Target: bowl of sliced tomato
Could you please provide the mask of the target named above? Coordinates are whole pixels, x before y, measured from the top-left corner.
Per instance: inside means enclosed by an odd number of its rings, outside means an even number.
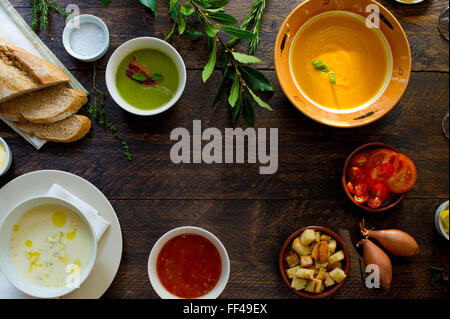
[[[357,206],[367,211],[374,212],[381,212],[386,211],[395,207],[405,198],[407,192],[415,185],[417,178],[417,170],[412,160],[397,149],[389,145],[382,143],[370,143],[357,148],[347,159],[344,166],[342,178],[342,182],[345,192],[353,203]]]

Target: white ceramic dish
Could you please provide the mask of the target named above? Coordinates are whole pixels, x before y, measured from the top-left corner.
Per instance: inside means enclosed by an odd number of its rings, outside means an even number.
[[[186,82],[186,68],[183,59],[173,46],[166,42],[157,38],[149,37],[140,37],[127,41],[115,50],[108,62],[105,75],[106,79],[107,88],[114,101],[123,109],[131,113],[142,116],[149,116],[161,113],[171,108],[180,98],[185,88]],[[141,110],[131,105],[122,98],[117,89],[115,80],[117,69],[120,63],[129,53],[139,49],[143,49],[145,48],[156,49],[165,53],[171,57],[175,63],[179,72],[179,83],[177,91],[171,100],[165,105],[153,110]]]
[[[110,223],[110,226],[99,241],[98,246],[96,262],[90,275],[80,287],[69,294],[63,296],[62,298],[81,299],[96,299],[101,297],[109,287],[113,281],[116,275],[120,264],[122,253],[122,235],[119,221],[113,208],[105,196],[91,183],[80,177],[63,171],[46,170],[29,173],[16,178],[0,189],[0,221],[4,219],[7,213],[20,203],[30,198],[42,196],[45,196],[52,185],[56,183],[70,192],[97,210],[102,217]],[[0,270],[0,299],[27,299],[31,298],[29,295],[25,294],[16,288],[6,279]]]
[[[91,62],[101,59],[107,51],[109,47],[109,31],[105,23],[99,18],[93,15],[85,14],[74,17],[68,22],[65,27],[63,33],[63,45],[67,52],[73,57],[81,61],[87,62]],[[89,56],[81,55],[74,51],[70,43],[71,34],[78,26],[87,23],[91,23],[97,25],[104,32],[105,40],[100,50],[97,52]]]
[[[88,228],[91,248],[89,261],[84,270],[80,273],[79,284],[82,285],[91,272],[95,263],[97,252],[97,243],[94,231],[90,224],[84,215],[77,207],[66,201],[59,198],[46,196],[44,197],[37,197],[29,199],[21,203],[11,210],[0,225],[0,268],[5,276],[16,288],[29,295],[38,298],[58,298],[71,292],[78,288],[64,285],[57,288],[48,288],[34,284],[27,279],[15,268],[13,259],[10,252],[9,245],[9,237],[11,239],[13,227],[21,217],[32,208],[43,205],[57,205],[65,207],[77,214],[81,218]]]
[[[9,169],[11,165],[13,156],[12,157],[12,153],[7,143],[0,137],[0,144],[4,147],[6,155],[6,159],[4,164],[1,168],[0,166],[0,176],[4,175]]]
[[[163,299],[182,299],[168,292],[161,283],[157,275],[156,264],[159,253],[163,246],[171,239],[179,235],[186,234],[196,234],[202,236],[215,245],[220,255],[222,262],[222,272],[216,287],[207,294],[197,299],[214,299],[218,298],[225,288],[229,278],[230,268],[230,261],[226,249],[217,237],[208,231],[201,228],[190,226],[184,226],[172,230],[163,235],[156,243],[153,247],[150,254],[148,262],[148,272],[150,281],[156,293]]]
[[[425,0],[413,0],[409,1],[395,0],[397,2],[404,4],[417,4],[422,2]]]
[[[449,240],[449,234],[446,233],[443,228],[440,217],[440,213],[445,209],[449,207],[449,201],[446,201],[440,205],[436,211],[434,218],[435,224],[436,229],[439,234],[446,239]]]

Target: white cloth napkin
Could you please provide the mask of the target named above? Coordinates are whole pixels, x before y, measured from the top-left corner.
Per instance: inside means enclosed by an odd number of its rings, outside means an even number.
[[[15,45],[30,52],[31,53],[40,57],[42,57],[30,41],[27,38],[20,29],[9,16],[0,5],[0,37],[9,41]],[[0,120],[1,119],[9,126],[20,135],[37,149],[39,150],[46,142],[35,137],[32,137],[28,134],[16,128],[11,121],[5,119],[0,116]]]
[[[97,210],[68,191],[57,184],[53,184],[47,193],[47,196],[56,197],[63,199],[70,203],[80,210],[80,211],[86,218],[94,230],[97,242],[98,242],[109,227],[110,223],[100,216]],[[0,299],[28,299],[32,297],[23,293],[12,285],[5,277],[0,270]]]

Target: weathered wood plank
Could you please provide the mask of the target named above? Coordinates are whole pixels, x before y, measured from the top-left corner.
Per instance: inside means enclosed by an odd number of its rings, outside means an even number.
[[[448,47],[448,41],[441,37],[437,28],[438,17],[443,8],[449,4],[444,1],[426,1],[418,5],[410,6],[402,5],[390,0],[379,1],[388,8],[400,21],[409,39],[413,58],[413,71],[449,71]],[[75,3],[79,5],[81,13],[95,14],[106,22],[110,30],[110,37],[111,45],[106,55],[99,63],[99,68],[105,68],[108,58],[116,48],[124,42],[136,37],[149,36],[164,38],[170,31],[172,24],[168,17],[167,6],[164,1],[158,3],[159,17],[155,20],[151,12],[133,0],[113,0],[109,8],[103,8],[100,0],[77,1],[69,0],[61,0],[57,2],[63,7],[68,4]],[[278,30],[284,19],[301,1],[268,1],[261,32],[261,43],[256,55],[263,60],[259,67],[266,69],[273,69],[273,48]],[[64,22],[60,16],[52,15],[48,31],[41,32],[40,36],[69,69],[85,69],[90,67],[86,64],[78,62],[69,56],[62,46],[62,33]],[[189,69],[202,69],[208,59],[206,39],[193,42],[176,36],[170,41],[181,53]],[[251,5],[251,1],[245,0],[233,0],[229,6],[229,12],[235,15],[242,21]],[[31,23],[31,10],[27,1],[13,0],[12,4],[16,6],[27,22]],[[199,52],[204,53],[192,55],[194,51]]]
[[[213,112],[208,107],[219,78],[218,74],[204,86],[201,82],[200,71],[191,71],[186,90],[179,103],[168,112],[154,117],[144,118],[133,116],[123,111],[110,100],[107,112],[128,139],[135,157],[131,164],[124,159],[119,142],[113,139],[110,133],[96,125],[88,136],[80,142],[68,145],[47,144],[39,153],[1,122],[0,131],[12,147],[15,158],[13,168],[8,175],[0,178],[0,186],[16,176],[35,170],[45,168],[68,170],[89,179],[101,188],[109,198],[114,199],[246,199],[341,198],[343,194],[339,179],[345,158],[358,146],[373,141],[385,142],[397,147],[412,158],[418,167],[419,176],[417,184],[407,196],[413,198],[448,198],[449,187],[448,172],[448,141],[441,132],[441,120],[448,107],[448,74],[417,73],[413,75],[410,86],[398,106],[382,120],[365,127],[348,130],[330,128],[310,120],[295,109],[284,96],[278,85],[273,96],[267,98],[274,108],[273,112],[257,109],[257,127],[268,128],[279,128],[279,171],[274,175],[259,175],[258,164],[173,164],[170,159],[170,150],[176,141],[170,141],[170,134],[173,128],[184,127],[192,133],[192,119],[202,120],[202,128],[217,127],[224,133],[224,128],[231,127],[228,107],[224,100]],[[90,74],[76,71],[76,76],[89,88]],[[272,70],[266,73],[275,84],[275,76]],[[103,78],[103,72],[99,72],[99,79]]]
[[[448,298],[446,290],[431,286],[430,265],[444,266],[448,264],[448,255],[447,242],[436,233],[431,216],[441,200],[405,200],[403,212],[394,212],[377,216],[354,212],[341,200],[320,201],[308,200],[291,201],[277,200],[257,201],[245,200],[187,201],[158,200],[154,201],[112,201],[121,222],[124,238],[124,254],[118,275],[105,297],[110,298],[153,298],[157,296],[151,287],[147,273],[147,262],[151,248],[158,238],[171,229],[185,225],[192,225],[204,228],[214,233],[226,247],[231,261],[231,271],[229,283],[221,298],[298,298],[284,284],[277,266],[278,254],[285,239],[299,228],[310,225],[322,225],[339,232],[351,251],[352,267],[349,277],[343,286],[332,298]],[[367,225],[379,229],[395,227],[410,233],[420,244],[420,253],[411,259],[392,258],[393,270],[393,280],[391,289],[388,293],[365,288],[361,280],[358,250],[352,248],[361,237],[358,230],[358,224],[364,216]]]

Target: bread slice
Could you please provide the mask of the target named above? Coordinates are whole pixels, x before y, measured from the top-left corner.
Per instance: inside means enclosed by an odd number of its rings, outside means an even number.
[[[83,105],[86,101],[87,97],[86,93],[77,90],[66,88],[64,85],[47,88],[36,92],[25,94],[3,103],[0,103],[0,115],[1,115],[12,121],[29,122],[41,124],[46,124],[58,122],[76,113]]]
[[[13,122],[20,129],[33,136],[37,137],[44,140],[63,143],[68,143],[76,141],[84,137],[89,131],[91,127],[91,121],[86,116],[80,115],[73,115],[63,120],[50,124],[39,124],[27,122]]]
[[[67,83],[70,80],[67,74],[52,64],[26,51],[11,44],[0,37],[0,102],[6,101],[20,95],[47,87],[63,83]]]

